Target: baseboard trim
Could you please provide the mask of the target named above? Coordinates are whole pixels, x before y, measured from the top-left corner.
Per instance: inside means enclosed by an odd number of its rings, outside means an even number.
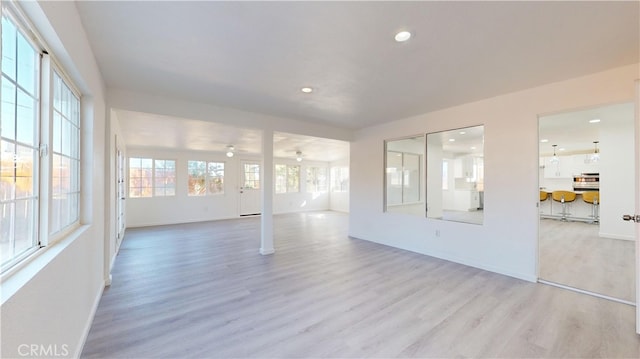
[[[260,248],[259,253],[262,255],[270,255],[275,253],[275,249],[273,248]]]
[[[601,237],[605,238],[622,240],[635,241],[635,240],[634,236],[623,235],[607,233],[600,232],[598,235]]]
[[[416,250],[409,248],[397,246],[377,241],[364,239],[350,235],[349,236],[350,238],[374,243],[419,254],[455,263],[502,275],[534,283],[538,280],[537,276],[532,274],[516,272],[493,266],[488,266],[473,260],[458,257],[447,254],[436,252],[425,252]]]
[[[103,281],[98,292],[96,297],[94,300],[93,306],[84,328],[83,333],[77,345],[76,346],[77,350],[73,357],[76,358],[80,358],[89,333],[91,328],[101,299],[104,292],[105,284],[107,284]]]

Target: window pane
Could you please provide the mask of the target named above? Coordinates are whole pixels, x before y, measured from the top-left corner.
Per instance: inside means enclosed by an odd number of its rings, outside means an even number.
[[[0,127],[0,135],[5,138],[15,140],[16,105],[15,104],[16,88],[14,84],[3,76],[2,79],[2,97]]]
[[[327,191],[327,187],[326,168],[320,167],[307,167],[307,192],[312,193],[325,192]]]
[[[258,164],[244,164],[244,188],[249,189],[260,189],[260,168]]]
[[[67,118],[62,119],[61,140],[62,138],[61,145],[61,149],[60,153],[67,156],[71,156],[71,143],[72,139],[71,130],[70,124]]]
[[[152,159],[148,158],[142,158],[141,161],[141,168],[146,169],[152,169]]]
[[[18,85],[25,89],[29,95],[35,96],[37,88],[36,84],[36,80],[38,72],[38,63],[39,55],[21,33],[18,33],[17,40],[18,71],[17,80]]]
[[[350,189],[348,188],[349,184],[349,169],[346,167],[332,167],[331,170],[331,181],[332,191],[337,192],[346,192]]]
[[[129,158],[129,197],[151,197],[153,185],[152,180],[153,176],[151,167],[144,167],[147,166],[151,166],[153,162],[153,159],[141,158]]]
[[[300,174],[300,166],[287,166],[287,192],[299,192],[300,188],[299,180]]]
[[[279,164],[275,165],[275,192],[278,193],[286,193],[287,189],[287,166],[285,165],[277,165]]]
[[[12,259],[14,256],[13,250],[14,246],[13,216],[15,203],[10,202],[8,203],[2,203],[0,206],[0,245],[0,256],[2,264],[3,264]]]
[[[54,76],[54,82],[53,86],[54,100],[53,107],[54,105],[54,110],[57,110],[58,112],[62,112],[62,81],[60,77],[58,76]]]
[[[16,146],[17,152],[15,165],[16,189],[15,198],[34,197],[34,162],[36,159],[36,152],[33,148],[22,146]]]
[[[69,217],[73,219],[75,222],[75,220],[79,220],[79,205],[80,203],[79,192],[75,193],[70,193],[69,196],[69,213],[70,213]]]
[[[35,128],[37,110],[36,109],[36,101],[22,90],[18,89],[17,94],[17,141],[30,145],[34,145],[36,143],[35,138],[36,133]]]
[[[0,141],[0,159],[2,167],[0,173],[0,200],[7,201],[14,198],[15,182],[15,164],[14,160],[15,156],[15,145],[6,141]]]
[[[17,49],[16,36],[17,31],[15,25],[5,17],[3,15],[2,20],[2,73],[15,81],[16,77],[16,53]]]
[[[208,189],[208,193],[211,194],[223,193],[224,189],[223,185],[224,181],[224,163],[218,162],[210,162],[207,164],[208,168],[207,175]]]
[[[194,196],[205,195],[206,193],[205,177],[206,171],[205,172],[206,162],[204,161],[188,161],[188,196]]]
[[[35,245],[35,237],[34,233],[35,221],[35,204],[33,199],[27,199],[16,201],[15,206],[15,254],[18,255]]]

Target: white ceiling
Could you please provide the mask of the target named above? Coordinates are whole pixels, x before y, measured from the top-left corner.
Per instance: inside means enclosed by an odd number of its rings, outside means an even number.
[[[154,149],[176,149],[196,151],[226,152],[227,146],[233,145],[238,153],[253,155],[261,155],[262,131],[258,130],[235,127],[207,121],[194,120],[129,111],[117,110],[116,113],[126,144],[131,147]]]
[[[616,129],[627,129],[629,122],[624,120],[633,117],[634,103],[621,103],[574,111],[543,116],[539,120],[539,138],[548,140],[548,142],[540,143],[539,150],[541,156],[551,156],[553,152],[553,145],[557,145],[557,155],[592,152],[594,148],[594,141],[600,141],[601,134],[605,132],[612,132]],[[594,119],[600,119],[599,123],[589,123]],[[602,150],[607,150],[599,143],[598,148]]]
[[[194,120],[129,111],[117,110],[116,114],[125,140],[129,147],[147,149],[163,149],[218,152],[227,152],[227,146],[232,145],[237,155],[259,156],[262,152],[262,130],[235,127],[207,121]],[[349,154],[349,142],[292,134],[275,132],[274,137],[274,157],[281,158],[296,159],[296,151],[301,151],[304,161],[321,161],[328,162],[348,158]]]
[[[638,62],[639,2],[282,2],[80,1],[77,6],[107,87],[165,96],[355,129],[539,85]],[[409,29],[414,35],[407,43],[396,43],[392,38],[399,29]],[[317,90],[311,94],[300,93],[302,86],[311,86]],[[179,139],[164,139],[168,141],[185,141],[198,130]],[[182,127],[172,122],[173,129],[179,132]],[[205,125],[190,123],[187,128]]]

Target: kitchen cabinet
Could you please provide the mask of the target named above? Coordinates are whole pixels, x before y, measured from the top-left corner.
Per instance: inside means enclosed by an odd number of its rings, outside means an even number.
[[[542,162],[540,165],[544,170],[544,178],[571,178],[575,175],[583,173],[600,173],[600,167],[599,162],[590,162],[590,154],[577,154],[579,155],[559,156],[559,162],[555,163],[551,163],[551,157],[546,157],[542,158]]]
[[[471,156],[458,157],[460,158],[455,159],[454,164],[454,178],[466,178],[470,179],[475,180],[476,174],[476,159]]]
[[[453,197],[453,203],[446,204],[445,209],[461,211],[474,211],[480,209],[480,196],[479,191],[475,190],[455,190]]]
[[[583,172],[584,162],[584,155],[573,155],[569,156],[559,156],[559,161],[555,163],[551,162],[552,157],[544,157],[544,178],[554,178],[558,179],[563,178],[571,178],[575,174],[579,174]]]

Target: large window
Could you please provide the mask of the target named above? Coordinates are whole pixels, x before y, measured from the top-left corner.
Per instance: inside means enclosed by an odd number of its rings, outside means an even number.
[[[156,159],[154,162],[154,196],[175,196],[176,164],[174,160],[168,160]]]
[[[153,159],[149,158],[139,158],[133,157],[129,159],[129,197],[135,198],[142,197],[152,197],[153,189],[152,185],[153,183]]]
[[[188,161],[188,196],[201,196],[209,194],[220,194],[224,193],[224,162],[191,161]]]
[[[295,165],[291,165],[275,164],[275,174],[276,178],[275,187],[275,193],[292,193],[300,191],[300,166]]]
[[[0,253],[2,265],[7,265],[38,245],[37,231],[39,198],[38,179],[39,158],[38,154],[39,140],[39,105],[40,95],[38,86],[40,63],[39,53],[13,20],[5,15],[5,9],[3,9],[2,24],[2,108],[0,128],[1,154],[2,169],[1,174],[0,200],[2,204],[0,216],[0,228],[1,232]]]
[[[331,190],[334,192],[349,192],[349,167],[331,167]]]
[[[327,168],[323,167],[307,167],[307,174],[306,181],[307,185],[306,188],[307,192],[312,193],[327,192]]]
[[[0,271],[5,271],[38,249],[54,242],[80,223],[80,189],[81,139],[80,95],[51,55],[40,50],[47,47],[39,43],[36,29],[26,27],[27,21],[21,17],[10,2],[3,2],[1,25],[1,64],[0,175]]]
[[[176,165],[174,160],[157,159],[133,157],[129,159],[129,197],[135,198],[142,197],[148,197],[175,196]]]

